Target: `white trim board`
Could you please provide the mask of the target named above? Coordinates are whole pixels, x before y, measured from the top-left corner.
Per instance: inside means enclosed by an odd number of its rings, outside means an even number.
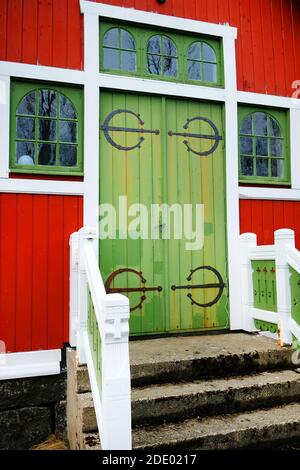
[[[285,97],[274,95],[262,94],[249,92],[237,91],[237,99],[240,104],[244,104],[256,106],[277,107],[285,109],[300,109],[300,99],[289,97]]]
[[[250,187],[239,187],[239,199],[251,199],[276,200],[283,200],[300,201],[300,189],[281,188],[277,188],[271,187],[273,188],[263,187]]]
[[[75,84],[80,85],[84,85],[85,76],[84,72],[80,70],[62,68],[58,68],[54,67],[20,63],[14,62],[0,61],[0,75],[13,77],[18,78],[56,82]]]
[[[65,181],[43,180],[8,178],[0,178],[0,193],[15,193],[38,194],[68,195],[84,195],[85,189],[85,183],[76,181]]]
[[[229,37],[235,39],[237,36],[237,28],[226,25],[216,24],[167,15],[148,12],[131,8],[127,8],[92,2],[85,0],[80,0],[80,7],[83,14],[95,15],[95,16],[130,22],[159,27],[167,29],[172,29],[221,37]]]
[[[55,349],[53,350],[47,350],[1,354],[0,355],[0,380],[31,377],[51,375],[55,375],[60,373],[61,349]]]

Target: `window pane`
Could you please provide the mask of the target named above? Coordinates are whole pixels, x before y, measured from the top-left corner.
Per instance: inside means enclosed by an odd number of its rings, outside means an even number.
[[[38,164],[43,165],[55,165],[56,148],[56,144],[39,144],[38,147]]]
[[[203,43],[203,60],[206,61],[212,62],[216,62],[216,56],[214,51],[212,47],[205,43]]]
[[[148,54],[147,56],[148,70],[150,74],[159,75],[161,74],[161,60],[160,56],[157,56]]]
[[[133,50],[135,50],[135,45],[134,40],[131,34],[128,32],[124,30],[121,30],[121,48]]]
[[[60,129],[59,136],[59,140],[63,142],[72,142],[76,143],[77,141],[77,123],[72,121],[61,121],[59,125]]]
[[[56,115],[56,94],[54,91],[50,90],[41,90],[39,93],[39,116],[55,117]]]
[[[202,79],[201,72],[201,66],[202,64],[200,62],[188,61],[188,75],[189,79],[194,80],[200,80]]]
[[[240,152],[241,154],[252,155],[253,153],[253,138],[251,137],[240,137]]]
[[[241,171],[243,176],[252,176],[253,174],[253,158],[249,157],[242,157],[241,160]]]
[[[281,135],[281,131],[279,126],[277,122],[271,116],[270,119],[270,135],[276,137],[280,137]]]
[[[177,77],[178,69],[178,63],[177,59],[171,58],[164,58],[164,72],[163,72],[165,76]]]
[[[252,135],[252,115],[250,115],[243,119],[243,121],[240,129],[240,133],[243,134]]]
[[[147,52],[151,54],[152,53],[160,54],[160,37],[159,35],[155,35],[149,39],[147,47]]]
[[[217,80],[217,68],[216,64],[214,64],[204,63],[204,78],[203,76],[204,81],[209,82],[216,82]]]
[[[257,176],[261,176],[266,177],[269,175],[268,168],[268,159],[264,159],[258,158],[256,162],[256,172]]]
[[[35,138],[35,120],[31,118],[17,118],[17,125],[16,134],[18,139],[34,140]]]
[[[52,120],[39,119],[39,140],[50,141],[55,141],[56,139],[56,121]]]
[[[30,165],[34,164],[35,152],[35,148],[34,143],[26,142],[17,142],[16,147],[16,160],[17,164],[24,165]]]
[[[60,95],[60,117],[72,119],[76,119],[77,118],[77,114],[75,109],[71,101],[63,95]]]
[[[196,42],[192,44],[191,44],[188,50],[188,59],[193,59],[200,60],[201,58],[201,44],[200,42]]]
[[[119,50],[109,49],[104,48],[104,68],[112,69],[116,69],[115,70],[120,68],[119,61]]]
[[[267,156],[268,156],[268,138],[258,137],[256,139],[256,155]]]
[[[271,167],[272,177],[276,177],[281,178],[284,176],[284,164],[283,160],[272,159],[271,162]]]
[[[255,133],[256,135],[267,136],[267,115],[264,113],[256,113],[254,114],[255,120],[254,119],[255,125]]]
[[[72,166],[76,166],[77,162],[77,146],[71,145],[65,145],[61,144],[59,147],[59,157],[60,165],[69,167]]]
[[[174,57],[177,57],[177,49],[173,41],[167,37],[165,36],[163,36],[163,42],[162,40],[163,48],[163,54],[166,55]]]
[[[17,109],[17,114],[35,115],[35,92],[33,92],[28,94],[27,94],[20,103]]]
[[[103,41],[104,46],[108,46],[117,48],[119,47],[118,42],[118,28],[114,28],[110,30],[105,34]]]
[[[283,156],[283,141],[279,139],[270,139],[271,143],[271,156],[279,156],[277,157]]]
[[[121,52],[122,62],[122,70],[124,70],[132,72],[136,71],[136,53],[134,52],[123,51]]]

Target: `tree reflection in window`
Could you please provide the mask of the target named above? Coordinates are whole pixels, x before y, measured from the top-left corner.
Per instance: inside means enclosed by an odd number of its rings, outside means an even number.
[[[16,113],[16,163],[19,165],[32,165],[74,167],[77,163],[78,137],[78,118],[76,110],[70,99],[54,90],[48,89],[41,89],[30,92],[22,99],[17,108]]]
[[[178,75],[178,57],[177,48],[175,44],[171,39],[166,36],[162,35],[153,35],[149,40],[147,46],[147,63],[148,71],[151,75],[155,75],[167,77],[171,77],[176,78]]]
[[[103,63],[104,69],[117,70],[121,71],[134,72],[136,71],[136,50],[134,38],[129,32],[121,28],[112,28],[105,33],[103,40]]]
[[[202,41],[198,41],[191,44],[188,49],[188,76],[189,80],[201,81],[209,83],[217,83],[218,79],[217,72],[217,61],[216,54],[214,50],[210,45]]]

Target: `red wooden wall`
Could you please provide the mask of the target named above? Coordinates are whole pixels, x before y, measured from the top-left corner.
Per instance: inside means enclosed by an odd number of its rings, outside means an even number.
[[[68,342],[69,296],[69,235],[82,226],[82,198],[77,196],[31,195],[0,194],[0,340],[5,340],[7,352],[62,348],[64,342]]]
[[[300,55],[297,51],[297,38],[296,31],[300,26],[300,0],[166,0],[165,5],[159,5],[156,0],[100,0],[105,3],[172,15],[218,23],[226,23],[238,27],[237,56],[238,87],[240,90],[289,96],[292,92],[291,85],[293,81],[300,78]],[[0,0],[0,60],[4,60],[78,69],[83,67],[83,23],[79,7],[79,0]]]
[[[256,233],[259,244],[274,244],[274,231],[283,228],[289,228],[295,230],[296,234],[296,245],[299,250],[300,248],[300,201],[278,201],[256,200],[240,200],[240,229],[241,233],[250,232]]]

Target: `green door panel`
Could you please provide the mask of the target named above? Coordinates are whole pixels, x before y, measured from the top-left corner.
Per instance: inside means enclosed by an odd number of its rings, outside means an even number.
[[[124,216],[126,211],[119,208],[119,197],[126,197],[128,209],[133,204],[144,204],[150,213],[151,204],[193,204],[193,230],[201,231],[201,227],[195,227],[195,204],[204,204],[204,244],[195,250],[186,250],[187,239],[174,239],[171,226],[171,239],[164,239],[166,227],[161,223],[153,227],[149,216],[148,225],[157,239],[126,238],[124,229],[117,227],[115,238],[100,240],[100,268],[105,281],[114,271],[126,268],[137,272],[127,271],[117,274],[110,286],[115,289],[148,288],[162,287],[162,291],[126,292],[132,308],[139,305],[141,296],[146,297],[141,306],[131,310],[130,329],[132,335],[152,334],[172,332],[199,331],[228,328],[227,287],[223,292],[218,302],[211,306],[201,307],[197,305],[210,303],[218,295],[219,287],[172,290],[172,286],[218,284],[216,276],[210,269],[200,269],[188,280],[191,270],[201,266],[208,266],[216,269],[227,283],[226,246],[226,207],[223,105],[153,96],[110,92],[102,92],[100,99],[100,122],[102,127],[109,115],[109,140],[103,126],[100,135],[100,204],[110,203],[116,208],[117,221]],[[215,151],[207,156],[197,155],[209,151],[215,141],[211,139],[199,138],[198,135],[213,135],[214,131],[206,119],[212,120],[222,137]],[[147,282],[141,282],[138,272]],[[194,136],[178,135],[188,132]],[[140,134],[136,129],[147,130]],[[192,294],[193,304],[187,294]],[[118,110],[113,116],[109,114]]]

